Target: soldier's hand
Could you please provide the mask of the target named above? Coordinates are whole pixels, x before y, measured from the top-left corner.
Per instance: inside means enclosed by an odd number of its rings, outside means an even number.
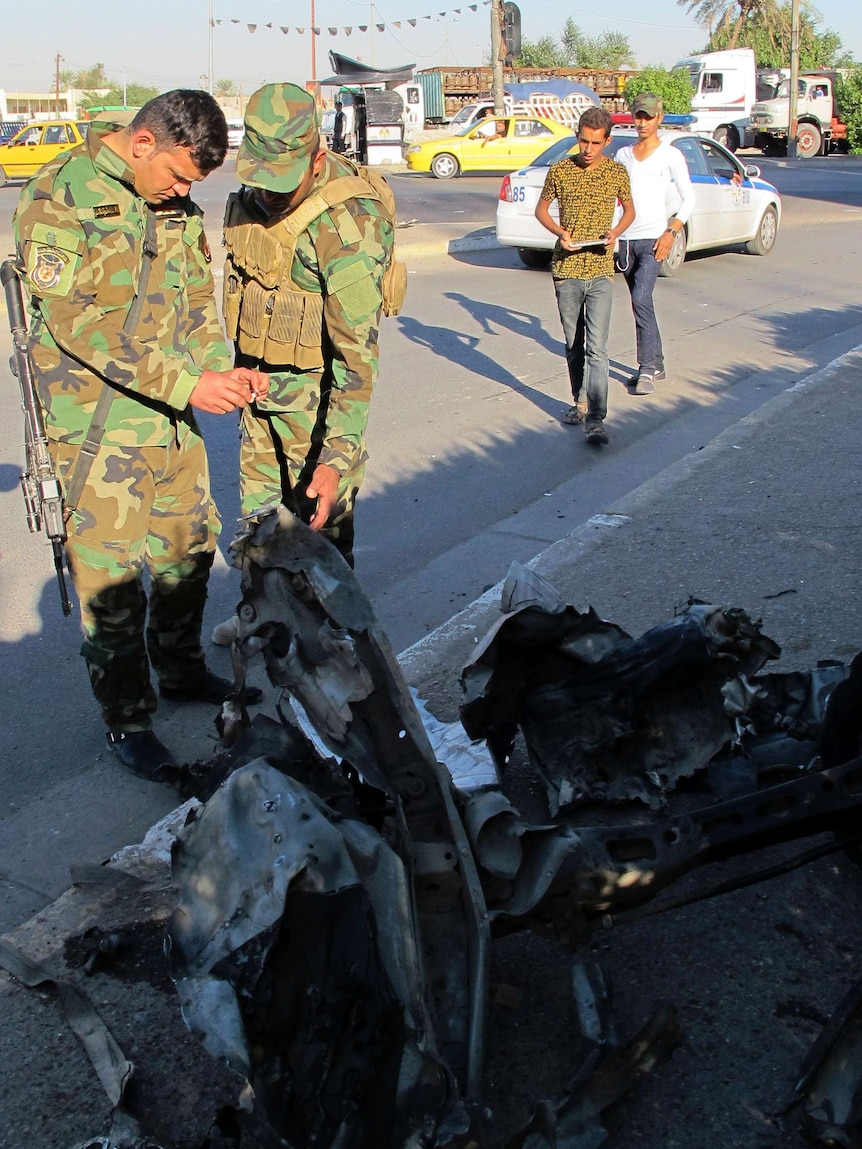
[[[328,465],[321,464],[316,467],[306,491],[307,495],[310,499],[317,499],[316,511],[308,523],[315,530],[321,530],[327,523],[337,502],[338,485],[339,477],[337,472]]]
[[[250,389],[247,381],[233,378],[233,373],[229,374],[212,371],[204,371],[191,394],[190,403],[196,409],[215,414],[226,414],[250,402]]]
[[[258,399],[264,399],[268,393],[269,385],[269,377],[267,373],[252,368],[235,368],[229,373],[231,377],[245,384],[248,389],[248,401],[252,402]]]

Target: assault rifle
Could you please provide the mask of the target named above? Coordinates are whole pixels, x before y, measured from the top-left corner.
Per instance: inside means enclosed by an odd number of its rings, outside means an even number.
[[[42,412],[36,393],[28,345],[22,288],[17,270],[12,260],[5,260],[0,267],[0,279],[4,288],[12,338],[13,353],[9,364],[20,385],[25,424],[25,466],[20,478],[28,526],[31,532],[38,532],[44,528],[52,547],[54,563],[58,581],[63,614],[68,617],[72,609],[65,580],[63,545],[66,539],[63,498],[48,448]]]

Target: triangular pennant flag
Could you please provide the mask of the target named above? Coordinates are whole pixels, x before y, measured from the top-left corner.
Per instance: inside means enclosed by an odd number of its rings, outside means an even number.
[[[247,24],[248,31],[251,33],[255,32],[257,28],[257,24]]]
[[[231,19],[231,21],[230,22],[234,24],[239,24],[241,21],[238,19]]]
[[[339,30],[335,27],[329,27],[328,30],[330,35],[333,36],[337,35],[338,31]]]
[[[301,28],[297,27],[295,30],[300,34],[304,34],[305,33],[305,29],[306,28],[302,27]]]
[[[271,22],[270,22],[265,25],[266,28],[272,29],[273,26]]]
[[[351,35],[353,30],[352,26],[350,27],[345,27],[343,30],[346,35],[349,36]]]
[[[366,32],[368,29],[368,25],[359,25],[358,27],[361,32]]]
[[[220,25],[223,21],[220,19],[216,19],[215,22],[216,25]]]
[[[385,31],[385,24],[376,24],[375,26],[378,31],[381,32]]]
[[[417,18],[408,18],[407,23],[411,25],[411,27],[415,27],[417,22]]]
[[[471,4],[470,6],[469,4],[469,9],[474,12],[477,11],[478,5],[476,4]]]
[[[400,29],[402,26],[402,21],[398,20],[400,21],[394,21],[393,24],[396,28]]]
[[[311,32],[315,35],[319,36],[321,31],[320,27],[311,27]]]
[[[289,27],[281,26],[280,25],[280,30],[284,33],[282,34],[287,34],[289,31]]]

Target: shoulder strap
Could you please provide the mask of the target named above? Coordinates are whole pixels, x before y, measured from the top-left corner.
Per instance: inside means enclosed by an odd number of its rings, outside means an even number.
[[[281,221],[281,228],[290,236],[298,237],[316,219],[331,207],[353,198],[381,199],[373,187],[360,176],[352,174],[338,177],[330,181],[319,191],[309,197],[292,212]]]
[[[66,504],[69,509],[75,510],[105,432],[107,419],[116,391],[109,383],[104,383],[84,440],[78,453],[66,491]],[[157,251],[156,215],[148,205],[142,256],[141,272],[135,296],[123,325],[123,331],[128,334],[133,333],[137,326],[146,296],[149,277]]]

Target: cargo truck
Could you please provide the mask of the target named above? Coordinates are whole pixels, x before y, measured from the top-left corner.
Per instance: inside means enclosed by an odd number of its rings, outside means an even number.
[[[466,68],[438,67],[417,72],[415,78],[422,90],[425,125],[451,124],[461,111],[469,105],[468,114],[477,119],[473,105],[491,106],[492,71],[490,67]],[[542,83],[560,80],[572,81],[596,93],[603,107],[612,112],[624,111],[626,106],[622,94],[627,79],[635,73],[628,71],[605,71],[590,69],[563,68],[549,69],[516,67],[505,69],[504,86]],[[458,126],[465,126],[463,117],[458,120]]]
[[[848,151],[847,127],[838,104],[837,93],[839,74],[836,70],[820,70],[799,75],[797,88],[796,153],[799,158],[809,158],[835,151]],[[772,99],[756,102],[751,111],[750,122],[753,145],[768,154],[785,154],[790,133],[790,79],[781,80]]]
[[[691,130],[708,134],[732,152],[747,145],[751,111],[756,102],[771,97],[783,73],[777,70],[757,70],[754,52],[748,47],[692,55],[681,59],[673,68],[687,72],[693,88],[691,112],[694,117]]]

